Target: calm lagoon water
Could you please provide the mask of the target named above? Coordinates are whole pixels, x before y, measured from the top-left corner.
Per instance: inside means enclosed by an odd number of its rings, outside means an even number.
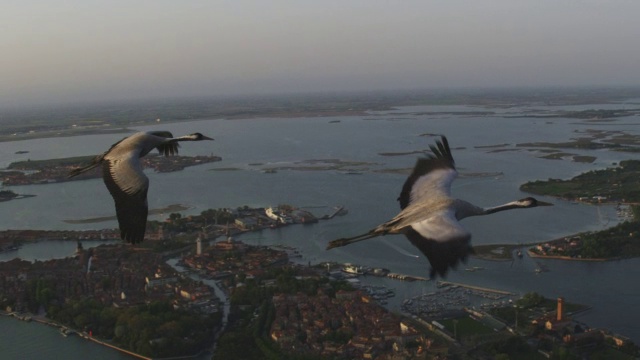
[[[183,214],[197,214],[209,208],[248,206],[269,206],[285,203],[306,208],[318,216],[331,212],[334,206],[343,205],[350,211],[348,215],[308,226],[294,226],[244,235],[238,240],[258,244],[284,244],[297,247],[303,255],[301,262],[339,261],[388,268],[395,272],[424,276],[429,266],[425,258],[401,236],[389,236],[325,252],[326,243],[335,238],[362,232],[395,215],[399,209],[396,199],[406,175],[380,172],[378,170],[411,168],[419,154],[405,154],[426,149],[435,139],[420,134],[447,134],[461,177],[453,184],[453,194],[483,206],[489,206],[528,196],[519,191],[520,184],[529,180],[572,177],[582,172],[606,167],[625,159],[638,159],[640,155],[606,151],[575,150],[571,153],[597,156],[595,163],[576,163],[568,159],[554,160],[541,159],[542,153],[514,145],[529,142],[562,142],[581,136],[588,129],[625,131],[637,135],[640,127],[629,121],[593,124],[572,119],[507,118],[422,113],[453,110],[422,106],[400,108],[359,117],[228,120],[217,119],[142,127],[137,130],[168,129],[177,135],[199,131],[215,138],[215,142],[185,143],[181,148],[181,155],[221,155],[222,162],[193,167],[177,173],[159,174],[150,172],[149,207],[156,208],[183,203],[191,208]],[[580,320],[592,326],[609,328],[640,342],[640,312],[635,311],[640,298],[637,280],[640,274],[640,259],[598,263],[535,260],[526,257],[513,262],[491,262],[472,258],[467,266],[482,266],[485,270],[474,272],[457,271],[450,274],[446,280],[506,290],[521,294],[534,290],[548,297],[564,296],[567,301],[592,305],[593,309],[580,315]],[[68,224],[63,220],[108,216],[113,214],[112,201],[101,179],[57,184],[11,187],[15,192],[37,196],[0,204],[0,229],[84,229],[116,227],[115,221],[90,224]],[[464,225],[474,234],[474,244],[512,243],[521,244],[548,240],[582,231],[603,229],[618,222],[614,207],[578,205],[554,199],[543,199],[555,203],[554,207],[516,211],[463,220]],[[0,143],[0,167],[18,160],[88,155],[103,151],[123,135],[92,135],[88,136]],[[344,170],[303,171],[283,170],[270,174],[262,173],[265,167],[298,165],[302,162],[319,159],[337,159],[368,164],[348,167],[363,174],[353,175]],[[397,296],[388,305],[397,309],[403,298],[435,290],[432,282],[405,283],[386,279],[368,279],[396,289]],[[36,251],[48,253],[55,244],[39,243],[31,250],[21,249],[21,258],[40,258]],[[76,346],[70,340],[57,337],[49,342],[50,351]],[[510,115],[532,110],[556,110],[542,107],[538,109],[514,108],[496,110]],[[0,318],[0,326],[12,327],[37,326]],[[1,348],[27,346],[28,342],[0,340]],[[550,269],[548,273],[534,274],[539,262]],[[455,107],[455,111],[486,111],[486,108]],[[501,152],[490,146],[506,144]],[[82,344],[102,351],[108,352],[93,344]],[[213,171],[217,168],[234,168],[238,170]],[[20,150],[28,150],[28,154],[14,154]],[[398,156],[382,156],[390,152]]]

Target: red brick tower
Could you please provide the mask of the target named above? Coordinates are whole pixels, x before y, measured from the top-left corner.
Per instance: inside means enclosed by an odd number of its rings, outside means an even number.
[[[563,307],[564,299],[561,297],[559,297],[557,301],[557,315],[556,320],[559,322],[563,320],[563,315],[564,317],[563,311]]]

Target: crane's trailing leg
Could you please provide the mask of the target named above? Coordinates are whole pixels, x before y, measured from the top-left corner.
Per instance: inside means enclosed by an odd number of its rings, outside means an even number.
[[[349,238],[342,238],[331,241],[328,243],[327,250],[334,248],[339,247],[345,246],[353,243],[369,239],[381,235],[380,233],[370,232]]]

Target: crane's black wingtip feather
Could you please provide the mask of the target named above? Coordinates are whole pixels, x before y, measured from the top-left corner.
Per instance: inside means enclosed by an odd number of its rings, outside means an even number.
[[[436,142],[436,146],[431,145],[432,153],[433,151],[436,156],[437,158],[441,158],[449,160],[453,163],[454,163],[454,161],[449,144],[447,138],[443,135],[442,135],[440,140]]]
[[[429,159],[441,159],[450,161],[452,166],[455,163],[451,151],[447,138],[443,135],[441,135],[441,139],[436,141],[435,145],[429,145],[429,149],[431,150],[431,154],[428,154],[426,158]]]
[[[464,250],[458,255],[448,258],[444,259],[444,261],[430,261],[432,266],[430,270],[430,279],[433,280],[438,276],[445,279],[449,270],[456,270],[460,263],[466,264],[468,260],[468,255],[474,253],[471,247],[467,248],[469,249]]]
[[[145,229],[138,225],[135,226],[135,228],[131,227],[131,224],[124,224],[121,227],[121,239],[125,242],[129,244],[133,244],[134,245],[143,242],[145,233]],[[143,225],[146,227],[146,224]]]

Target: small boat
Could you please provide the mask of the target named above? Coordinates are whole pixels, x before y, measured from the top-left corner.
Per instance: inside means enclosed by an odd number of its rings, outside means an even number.
[[[345,265],[342,269],[343,272],[347,273],[360,275],[364,274],[362,267],[357,266],[350,264],[345,264]]]

